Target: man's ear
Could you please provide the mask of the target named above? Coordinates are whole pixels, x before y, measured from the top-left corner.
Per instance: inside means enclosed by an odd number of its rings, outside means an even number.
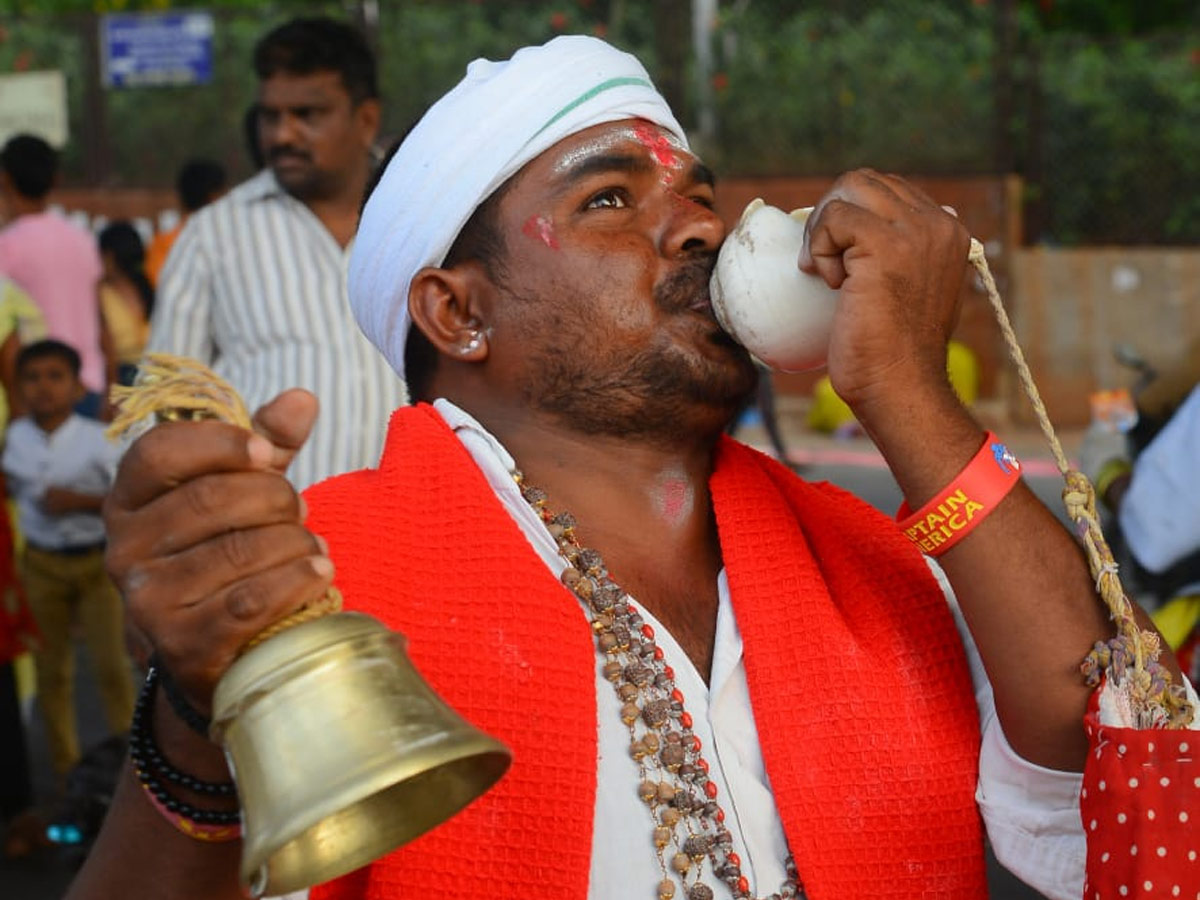
[[[379,100],[372,98],[368,98],[359,102],[355,108],[353,114],[359,125],[368,149],[372,146],[378,134],[381,120],[381,106]]]
[[[412,280],[409,295],[409,312],[414,326],[420,330],[441,355],[464,361],[481,362],[489,356],[486,328],[490,315],[490,305],[487,301],[488,293],[481,289],[486,280],[479,265],[469,262],[450,269],[427,267],[420,270]]]

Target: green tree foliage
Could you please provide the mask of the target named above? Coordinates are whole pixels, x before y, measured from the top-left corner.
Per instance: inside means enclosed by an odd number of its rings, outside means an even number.
[[[1041,136],[1048,168],[1045,182],[1047,217],[1045,237],[1070,245],[1101,239],[1116,244],[1200,242],[1200,83],[1193,51],[1182,42],[1125,41],[1102,45],[1073,38],[1055,42],[1056,53],[1047,55],[1043,63],[1047,125]]]
[[[702,95],[711,95],[717,131],[698,148],[725,175],[829,174],[860,165],[920,174],[992,173],[1004,159],[1028,179],[1039,225],[1032,239],[1069,243],[1186,243],[1200,241],[1200,8],[1191,0],[893,0],[722,1],[712,36],[714,63],[702,92],[694,60],[685,73],[662,70],[675,55],[664,42],[689,33],[686,21],[664,29],[664,10],[687,12],[688,2],[629,0],[382,0],[373,38],[379,50],[387,136],[399,134],[479,56],[504,59],[517,47],[567,32],[598,34],[639,55],[662,85],[679,81],[684,87],[676,109],[686,127],[696,128]],[[216,21],[214,82],[208,86],[104,91],[106,129],[87,130],[87,42],[95,40],[98,13],[198,6],[172,0],[0,0],[0,71],[61,67],[69,79],[73,143],[67,154],[67,175],[77,183],[94,167],[99,139],[108,149],[107,184],[167,186],[182,159],[201,154],[221,159],[238,175],[248,171],[241,121],[256,92],[249,61],[255,39],[288,16],[307,13],[352,14],[359,5],[349,0],[209,0]],[[1004,66],[999,65],[999,23],[1006,10],[1020,12]]]
[[[900,0],[889,4],[808,4],[781,24],[751,5],[722,24],[737,39],[727,42],[717,80],[721,132],[718,150],[723,169],[745,174],[818,173],[864,165],[909,172],[986,172],[991,164],[991,43],[986,10],[923,0]]]
[[[646,17],[626,17],[615,11],[623,23],[615,36],[609,29],[614,4],[596,2],[571,3],[555,2],[463,2],[455,3],[409,0],[382,6],[379,27],[381,83],[387,93],[388,121],[392,132],[401,132],[419,117],[424,109],[461,78],[467,61],[478,57],[505,59],[521,46],[544,42],[561,33],[579,33],[609,36],[617,43],[652,63],[653,34]]]
[[[1195,0],[1103,0],[1038,0],[1036,6],[1040,20],[1048,31],[1081,33],[1102,37],[1138,34],[1195,22],[1197,12]]]

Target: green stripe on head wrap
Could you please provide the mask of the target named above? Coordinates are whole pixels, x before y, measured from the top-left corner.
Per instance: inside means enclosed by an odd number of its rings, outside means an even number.
[[[603,92],[617,87],[630,85],[641,86],[654,89],[652,83],[645,79],[632,77],[620,77],[607,80],[593,87],[579,96],[562,108],[543,125],[532,137],[536,137],[572,110]]]

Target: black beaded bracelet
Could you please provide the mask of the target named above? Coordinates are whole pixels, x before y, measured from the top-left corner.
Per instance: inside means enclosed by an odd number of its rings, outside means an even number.
[[[151,656],[150,663],[150,669],[156,671],[162,688],[174,713],[195,732],[208,738],[211,720],[194,708],[184,696],[166,668],[164,668],[156,654]]]
[[[157,775],[161,774],[168,782],[199,794],[214,797],[236,797],[236,786],[234,782],[208,782],[175,768],[165,757],[153,739],[153,698],[160,679],[160,672],[151,665],[136,704],[130,730],[130,758],[138,778],[143,787],[168,810],[201,825],[232,825],[240,822],[240,812],[236,810],[210,810],[197,807],[170,794]]]

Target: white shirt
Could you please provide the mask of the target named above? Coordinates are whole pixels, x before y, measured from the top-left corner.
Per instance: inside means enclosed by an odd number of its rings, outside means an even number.
[[[104,524],[98,512],[74,512],[62,515],[50,515],[41,508],[41,500],[47,488],[58,487],[96,496],[107,494],[114,477],[120,449],[106,437],[102,423],[73,414],[53,432],[45,432],[26,416],[15,420],[8,429],[2,464],[8,480],[9,493],[16,500],[21,528],[27,540],[42,548],[51,549],[98,544],[105,538]]]
[[[321,410],[312,435],[287,472],[299,490],[327,476],[376,464],[391,411],[407,402],[404,384],[360,331],[349,307],[346,286],[349,247],[343,249],[308,207],[286,193],[268,168],[191,216],[171,251],[163,270],[147,350],[193,357],[211,366],[239,391],[251,412],[287,387],[304,387],[318,396]]]
[[[1162,572],[1179,560],[1200,548],[1200,387],[1194,389],[1167,424],[1135,461],[1130,485],[1120,504],[1119,519],[1122,531],[1138,561],[1152,572]]]

